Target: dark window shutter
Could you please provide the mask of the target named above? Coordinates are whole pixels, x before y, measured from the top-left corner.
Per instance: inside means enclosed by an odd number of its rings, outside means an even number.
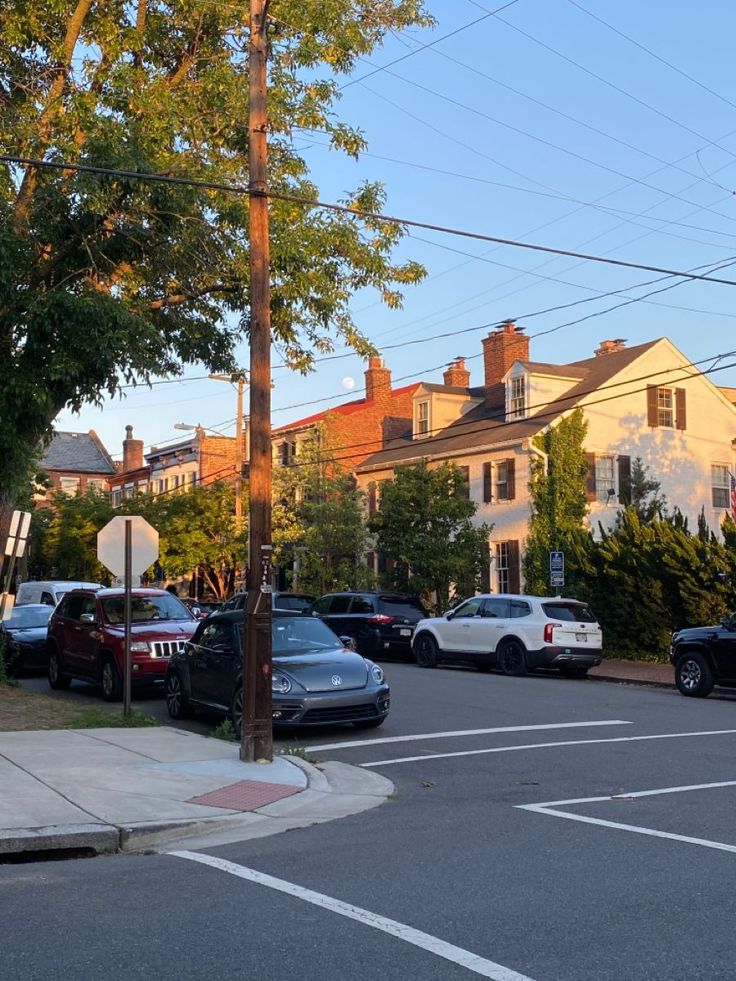
[[[489,461],[483,464],[483,501],[487,503],[493,501],[492,482],[492,465]]]
[[[511,500],[515,499],[515,458],[509,458],[505,460],[507,471],[507,499]]]
[[[618,460],[618,495],[620,503],[628,506],[631,502],[631,457],[627,455],[619,455]]]
[[[482,592],[492,592],[491,577],[491,571],[492,551],[490,542],[487,542],[484,552],[484,563],[480,580],[480,587]]]
[[[586,479],[586,497],[588,501],[595,501],[597,498],[596,483],[595,460],[595,454],[586,452],[585,456],[587,468]]]
[[[377,509],[377,487],[375,481],[369,484],[368,497],[368,509],[369,515],[373,515]]]
[[[675,390],[676,402],[676,428],[679,430],[686,430],[686,391],[679,388]]]
[[[519,544],[518,540],[511,540],[507,542],[509,593],[519,594],[520,590],[520,559]]]
[[[658,390],[657,386],[647,386],[647,424],[651,427],[658,427]]]

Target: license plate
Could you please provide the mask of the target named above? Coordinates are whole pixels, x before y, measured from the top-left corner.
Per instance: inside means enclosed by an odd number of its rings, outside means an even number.
[[[586,642],[587,640],[587,634],[583,633],[576,633],[576,641],[579,642]]]
[[[402,628],[399,632],[401,636],[411,636],[412,632],[411,629],[406,628],[406,629]]]

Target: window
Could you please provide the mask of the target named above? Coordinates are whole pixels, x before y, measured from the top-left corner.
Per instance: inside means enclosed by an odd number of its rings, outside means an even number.
[[[323,597],[316,601],[312,609],[314,614],[322,615],[326,614],[329,607],[331,597],[327,596],[328,597]]]
[[[509,394],[509,412],[510,418],[522,418],[526,415],[525,397],[526,391],[525,378],[522,376],[510,379]]]
[[[595,474],[596,498],[599,502],[608,503],[615,496],[614,466],[614,458],[607,456],[596,456],[595,461]]]
[[[120,488],[117,488],[112,491],[111,499],[112,507],[117,508],[120,506],[122,498],[122,492]]]
[[[220,651],[227,650],[232,651],[234,646],[232,624],[228,623],[223,623],[219,624],[211,624],[204,629],[199,640],[199,646],[215,651]]]
[[[674,389],[666,387],[648,386],[647,391],[647,422],[650,427],[675,428],[682,430],[686,430],[686,389]]]
[[[368,599],[364,597],[354,597],[349,611],[354,614],[372,614],[374,611],[372,602]]]
[[[77,477],[67,477],[61,476],[59,483],[60,491],[65,494],[73,496],[79,492],[80,486],[80,479]]]
[[[135,495],[135,488],[133,484],[127,484],[124,489],[124,495],[125,499],[132,499]]]
[[[517,540],[496,543],[495,548],[497,592],[516,594],[520,589],[520,575],[519,544]]]
[[[657,426],[674,428],[674,417],[673,396],[672,389],[666,388],[658,388],[657,393],[657,408],[658,412],[657,421]]]
[[[296,453],[296,445],[295,441],[289,440],[285,440],[280,444],[279,451],[279,458],[281,466],[290,466],[293,464]]]
[[[429,433],[429,401],[424,401],[417,403],[417,424],[416,431],[418,435],[425,435]]]
[[[498,598],[484,600],[482,615],[487,618],[495,618],[506,619],[509,615],[509,600]]]
[[[351,599],[351,595],[337,595],[332,598],[330,606],[329,613],[330,615],[341,614],[346,614],[349,608]]]
[[[107,488],[106,481],[102,479],[90,478],[87,482],[87,488],[95,491],[100,493],[104,493]]]
[[[496,463],[496,500],[513,500],[515,497],[515,460],[511,458]]]
[[[511,600],[509,605],[510,609],[510,618],[523,618],[531,615],[531,608],[527,602],[515,600]]]
[[[730,474],[727,466],[719,464],[713,464],[711,468],[712,508],[729,510],[731,505],[730,498]]]
[[[461,604],[456,610],[452,619],[458,619],[469,618],[481,615],[481,608],[483,601],[481,597],[474,597]]]

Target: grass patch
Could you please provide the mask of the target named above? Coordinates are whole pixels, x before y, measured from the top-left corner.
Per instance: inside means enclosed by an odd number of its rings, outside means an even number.
[[[18,686],[0,684],[0,731],[40,730],[152,726],[158,724],[156,719],[143,713],[133,712],[130,720],[125,720],[119,707],[80,707],[78,703],[31,691]]]
[[[284,755],[293,756],[302,759],[307,762],[314,763],[318,761],[311,757],[307,749],[296,746],[289,746],[281,749],[279,755]]]
[[[69,727],[77,729],[106,728],[135,728],[159,726],[158,720],[153,716],[134,710],[128,716],[115,712],[96,707],[89,707],[76,712],[71,718]]]

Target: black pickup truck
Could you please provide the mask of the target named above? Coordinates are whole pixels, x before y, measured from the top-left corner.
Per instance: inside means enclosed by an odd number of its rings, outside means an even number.
[[[719,625],[683,629],[672,634],[670,657],[675,669],[675,681],[682,695],[696,697],[706,697],[716,685],[729,688],[736,688],[736,613],[722,618]]]

